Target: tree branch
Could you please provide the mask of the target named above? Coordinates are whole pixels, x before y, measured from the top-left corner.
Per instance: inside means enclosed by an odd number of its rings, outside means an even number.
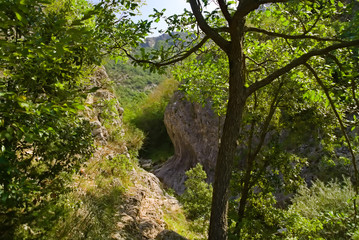
[[[237,10],[234,15],[232,19],[231,23],[234,23],[234,25],[242,19],[248,14],[256,9],[261,5],[269,3],[275,3],[286,2],[289,0],[241,0],[238,5],[237,8]]]
[[[288,2],[288,0],[260,0],[258,1],[260,5],[261,4],[274,3],[281,3]]]
[[[265,120],[260,133],[260,140],[254,153],[253,154],[253,158],[256,158],[260,151],[264,143],[264,141],[267,135],[269,126],[270,124],[276,109],[279,103],[279,96],[281,89],[284,84],[284,83],[282,80],[279,85],[269,109],[269,112]]]
[[[181,53],[176,56],[170,58],[160,62],[156,62],[149,60],[137,59],[128,52],[125,48],[121,48],[129,58],[133,61],[137,63],[150,64],[155,65],[153,66],[160,67],[170,65],[181,61],[185,59],[193,53],[199,50],[209,39],[208,35],[207,37],[206,35],[198,44],[187,51]]]
[[[200,9],[199,0],[189,0],[191,7],[193,13],[201,30],[213,40],[223,51],[228,52],[229,50],[229,42],[221,36],[220,37],[219,33],[209,26],[202,14]]]
[[[320,85],[324,92],[336,117],[339,123],[341,131],[344,136],[345,140],[347,143],[351,158],[354,170],[354,178],[355,182],[354,186],[356,194],[358,195],[358,186],[359,174],[356,162],[356,157],[351,143],[348,135],[346,132],[346,128],[341,118],[331,97],[328,89],[320,78],[315,70],[307,63],[303,64],[308,68],[315,78],[318,84]],[[357,211],[356,200],[355,198],[354,201],[354,213],[355,211],[354,218],[354,222],[356,222]]]
[[[237,25],[236,23],[238,22],[246,16],[247,14],[256,9],[261,5],[258,0],[257,1],[249,0],[244,0],[240,1],[237,7],[237,11],[235,13],[231,22],[232,27],[233,26]]]
[[[247,92],[248,96],[252,94],[255,91],[269,84],[279,77],[287,73],[293,69],[298,66],[306,63],[310,58],[314,56],[318,56],[326,54],[332,51],[337,49],[350,47],[355,46],[359,46],[359,40],[355,40],[353,41],[343,42],[336,44],[334,44],[328,47],[321,49],[316,49],[312,50],[296,59],[289,63],[285,66],[275,71],[271,74],[265,78],[250,85]]]
[[[319,41],[332,41],[343,42],[343,41],[339,39],[327,38],[321,38],[317,36],[306,35],[305,33],[300,35],[289,35],[280,33],[272,32],[263,29],[251,27],[246,27],[245,31],[248,32],[256,32],[265,34],[269,36],[285,38],[286,39],[311,39]]]
[[[327,56],[331,58],[336,64],[339,68],[340,70],[341,71],[345,73],[346,72],[343,66],[340,62],[339,60],[335,55],[331,54],[328,53]]]
[[[231,22],[232,18],[228,10],[228,8],[226,0],[217,0],[218,3],[224,16],[228,23],[230,23]]]

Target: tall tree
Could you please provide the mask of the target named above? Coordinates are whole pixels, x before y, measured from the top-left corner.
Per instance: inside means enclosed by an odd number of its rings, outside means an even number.
[[[241,133],[242,118],[247,99],[257,91],[266,86],[277,82],[283,76],[291,72],[291,77],[286,77],[285,81],[295,78],[300,78],[307,74],[308,68],[302,67],[313,62],[323,62],[324,56],[329,55],[341,55],[344,50],[352,52],[352,47],[359,46],[359,37],[357,29],[358,19],[347,21],[343,18],[343,12],[351,10],[354,3],[344,5],[341,1],[327,1],[317,0],[313,1],[285,0],[238,0],[232,1],[216,0],[217,8],[211,12],[207,12],[206,8],[212,1],[204,0],[188,0],[191,6],[191,12],[187,11],[182,15],[169,17],[167,21],[170,25],[168,32],[175,37],[181,37],[177,34],[173,34],[175,30],[184,31],[188,29],[188,39],[180,40],[178,44],[161,54],[143,52],[141,56],[130,56],[135,62],[158,67],[168,65],[182,60],[201,49],[209,39],[225,53],[228,59],[228,73],[229,95],[225,121],[216,166],[209,235],[209,239],[218,240],[227,239],[227,215],[230,180],[236,153],[237,143]],[[182,47],[182,51],[176,55],[172,55],[178,47]],[[281,48],[272,49],[274,40]],[[197,29],[196,35],[197,37],[194,41],[192,29]],[[157,12],[153,17],[161,17],[161,12]],[[297,74],[292,74],[294,69]],[[269,18],[270,22],[265,21]]]

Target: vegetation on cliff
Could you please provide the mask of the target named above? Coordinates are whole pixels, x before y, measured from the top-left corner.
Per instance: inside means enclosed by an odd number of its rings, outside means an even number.
[[[147,40],[153,47],[149,48],[143,43],[153,21],[158,21],[164,13],[156,10],[151,19],[133,22],[130,17],[136,14],[140,1],[102,1],[93,5],[84,0],[3,0],[0,6],[0,239],[153,239],[170,235],[169,227],[191,239],[204,239],[209,228],[208,239],[357,239],[359,235],[357,202],[359,175],[357,167],[358,138],[356,128],[358,103],[358,1],[304,1],[292,0],[252,1],[248,0],[236,1],[217,0],[218,5],[211,13],[205,10],[211,1],[189,0],[192,10],[167,18],[168,32],[160,41]],[[164,110],[179,82],[187,98],[202,104],[210,102],[216,113],[225,119],[220,142],[213,188],[206,182],[206,175],[199,165],[187,172],[186,190],[181,198],[185,212],[181,210],[176,199],[163,191],[157,178],[137,167],[137,157],[150,158],[162,163],[174,152],[163,123]],[[92,77],[102,71],[95,66],[104,64],[111,78],[103,81]],[[181,62],[172,72],[176,80],[163,68]],[[194,223],[188,224],[184,214]],[[148,70],[139,69],[138,64]]]

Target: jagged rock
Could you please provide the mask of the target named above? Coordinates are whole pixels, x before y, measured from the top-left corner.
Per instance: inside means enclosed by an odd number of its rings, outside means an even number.
[[[140,166],[146,170],[150,170],[153,166],[152,161],[151,159],[139,159],[139,162]]]
[[[196,165],[197,163],[201,163],[208,176],[208,182],[212,182],[214,177],[214,173],[218,148],[218,144],[220,133],[220,118],[214,113],[209,104],[204,107],[199,104],[190,102],[186,100],[181,92],[176,92],[173,97],[170,103],[165,110],[164,120],[167,130],[175,149],[175,154],[160,168],[155,171],[155,175],[164,183],[180,194],[185,190],[184,182],[186,178],[185,172]]]
[[[158,236],[157,234],[156,240],[187,240],[186,238],[173,231],[169,230],[166,230],[162,231]]]
[[[106,141],[108,137],[108,132],[106,128],[102,126],[101,122],[97,120],[91,122],[92,130],[92,136],[101,141]]]
[[[104,68],[105,67],[98,67],[94,72],[90,80],[91,86],[90,84],[89,89],[96,87],[98,89],[95,92],[88,94],[86,101],[87,106],[88,105],[92,107],[87,107],[84,111],[84,116],[90,121],[92,128],[92,134],[96,140],[100,142],[103,146],[107,142],[112,134],[112,132],[117,131],[122,128],[122,117],[124,110],[120,105],[115,95],[106,87],[106,83],[109,82],[108,76]],[[122,129],[121,136],[124,134]],[[104,126],[106,123],[106,127]]]
[[[131,182],[122,196],[112,209],[114,209],[113,227],[108,238],[116,240],[135,240],[154,239],[167,228],[166,224],[164,220],[164,213],[169,214],[178,211],[181,207],[178,201],[164,192],[162,188],[162,184],[156,176],[136,166],[129,170],[127,181]],[[92,157],[89,162],[97,162],[95,166],[101,166],[101,162],[105,160],[112,160],[119,156],[128,158],[130,160],[131,157],[125,144],[118,146],[119,142],[113,142],[111,136],[112,133],[118,134],[118,130],[123,133],[123,128],[122,117],[123,111],[113,93],[106,87],[107,75],[104,68],[98,68],[91,79],[91,85],[89,89],[96,87],[97,91],[93,92],[88,95],[86,103],[90,106],[84,110],[83,115],[90,121],[92,128],[92,133],[95,138],[96,149]],[[86,183],[84,186],[96,187],[95,174],[99,174],[104,177],[111,176],[108,183],[113,189],[118,189],[122,191],[124,184],[120,176],[112,175],[112,171],[103,170],[101,167],[87,174],[85,168],[79,175]],[[82,188],[80,186],[77,190],[81,196],[87,196],[87,192],[86,187]],[[88,215],[84,208],[83,215],[91,217],[89,213]],[[145,162],[151,164],[150,159]],[[117,165],[117,160],[112,162]]]
[[[114,239],[157,239],[156,237],[161,233],[165,231],[166,225],[163,219],[163,209],[167,209],[167,211],[175,210],[180,208],[178,201],[174,198],[165,194],[161,187],[161,184],[158,178],[153,174],[143,171],[134,169],[131,175],[134,181],[134,185],[127,193],[129,196],[121,206],[119,214],[119,222],[116,224],[117,228],[117,232],[112,235]]]

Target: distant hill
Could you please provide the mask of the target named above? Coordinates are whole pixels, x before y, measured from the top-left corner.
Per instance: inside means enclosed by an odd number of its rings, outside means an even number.
[[[142,48],[159,49],[161,46],[168,47],[174,44],[174,43],[172,40],[170,35],[168,34],[162,34],[162,35],[155,37],[150,37],[146,38],[144,43],[140,44],[141,49]],[[188,33],[176,33],[183,39],[184,39],[188,36],[191,36],[186,34]],[[194,39],[195,37],[195,35],[191,35],[193,36]]]
[[[165,41],[170,39],[171,37],[170,38],[169,34],[162,34],[162,35],[155,37],[149,37],[145,39],[145,42],[140,45],[141,47],[146,48],[152,48],[156,47],[157,44],[158,46],[158,42],[165,42]]]

